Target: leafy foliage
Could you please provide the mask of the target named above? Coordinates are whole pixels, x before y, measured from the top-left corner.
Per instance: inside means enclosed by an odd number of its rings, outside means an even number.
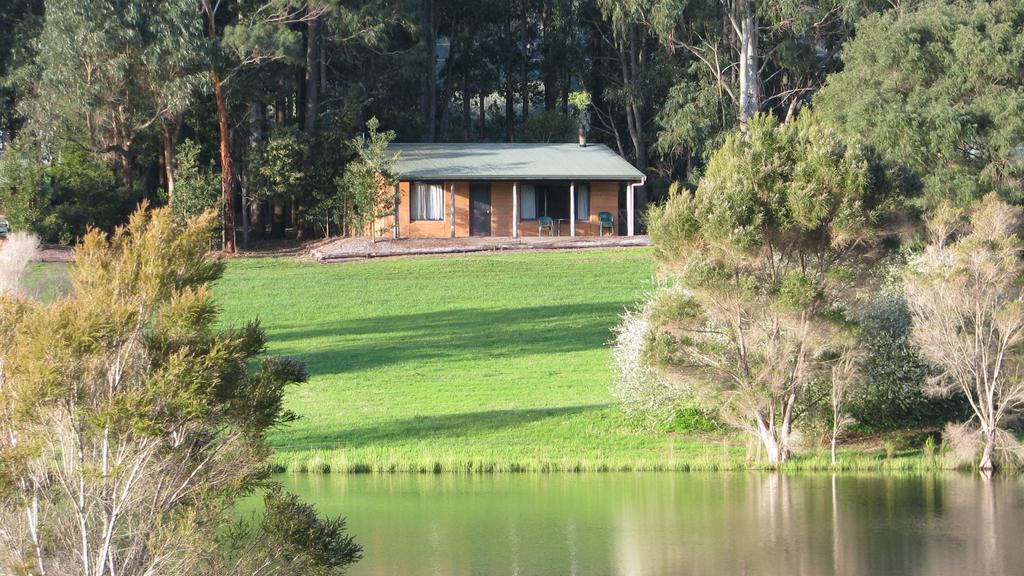
[[[519,140],[525,142],[562,143],[574,142],[577,136],[578,126],[577,122],[559,111],[543,111],[533,115],[522,124]]]
[[[371,236],[378,232],[374,229],[378,220],[391,214],[394,208],[395,196],[393,187],[397,184],[397,175],[394,170],[395,155],[388,152],[388,144],[395,138],[394,131],[378,132],[379,123],[376,118],[371,118],[367,123],[367,134],[352,139],[349,144],[355,155],[355,159],[347,165],[344,173],[337,183],[338,187],[342,194],[349,198],[353,207],[353,225],[359,230],[369,230]]]
[[[888,188],[873,186],[866,156],[808,118],[783,126],[769,116],[757,116],[749,123],[747,133],[731,135],[709,161],[707,171],[694,194],[678,188],[663,208],[654,211],[648,225],[665,273],[676,279],[652,297],[646,350],[678,388],[701,399],[703,407],[716,407],[724,419],[759,437],[772,463],[786,460],[791,450],[791,430],[804,408],[804,392],[827,373],[844,348],[846,315],[859,267],[869,261],[881,223],[893,207]]]
[[[304,147],[303,136],[295,126],[276,127],[265,140],[260,142],[253,148],[247,161],[250,168],[250,187],[255,197],[262,199],[287,200],[300,193],[304,178],[302,163]]]
[[[655,143],[656,150],[667,156],[672,157],[681,154],[692,154],[695,158],[705,159],[722,145],[726,136],[736,125],[734,114],[728,113],[720,91],[715,89],[714,83],[705,79],[683,79],[670,90],[663,106],[656,118],[661,127]],[[701,68],[690,72],[698,76],[705,74]]]
[[[204,168],[200,163],[200,146],[195,142],[187,138],[178,148],[175,175],[175,196],[169,202],[174,219],[183,226],[189,221],[208,211],[219,209],[220,191],[219,175],[212,164]]]
[[[142,208],[111,236],[93,229],[77,251],[70,294],[47,305],[0,293],[0,420],[0,566],[4,572],[70,574],[241,573],[242,565],[211,547],[233,516],[238,499],[267,484],[267,430],[296,418],[281,405],[285,387],[307,379],[305,365],[290,359],[265,358],[250,367],[263,350],[266,338],[256,322],[232,329],[217,329],[217,307],[207,286],[223,271],[223,263],[205,257],[214,218],[209,212],[181,229],[166,209],[148,211]],[[326,575],[358,558],[338,521],[324,523],[286,498],[269,498],[266,523],[279,528],[263,533],[259,542],[236,541],[229,549],[258,549],[262,555],[246,558],[280,575],[315,569]],[[302,531],[327,537],[317,543],[301,536]]]
[[[918,426],[943,426],[946,422],[963,420],[969,412],[969,407],[960,394],[945,398],[928,397],[923,391],[931,370],[911,338],[912,320],[902,293],[882,292],[862,310],[859,316],[856,346],[863,351],[862,383],[850,392],[849,411],[857,423],[878,430],[890,430]]]
[[[35,134],[59,145],[62,140],[71,140],[99,155],[110,155],[120,160],[123,181],[131,182],[136,141],[158,121],[185,109],[203,76],[200,67],[203,57],[201,22],[195,4],[188,0],[163,0],[159,2],[140,0],[100,0],[86,4],[70,0],[47,0],[43,27],[34,45],[35,58],[18,71],[17,80],[25,93],[18,105]]]
[[[845,134],[872,143],[892,162],[905,165],[922,176],[926,193],[921,203],[926,207],[935,207],[945,200],[963,205],[993,190],[1018,203],[1024,199],[1020,183],[1024,172],[1021,149],[1024,138],[1024,79],[1019,72],[1024,62],[1024,5],[1014,0],[986,2],[952,2],[929,0],[915,4],[911,11],[892,11],[868,17],[858,23],[858,35],[843,48],[844,70],[829,77],[828,84],[814,99],[816,110]]]
[[[237,566],[235,574],[257,574],[269,569],[277,573],[328,576],[338,573],[362,557],[362,549],[346,531],[346,524],[343,518],[323,520],[318,517],[314,507],[301,501],[296,495],[285,492],[277,485],[265,492],[263,513],[251,521],[239,520],[223,538],[228,549],[226,566]],[[210,570],[225,569],[215,562]]]
[[[44,163],[40,151],[27,145],[14,147],[0,158],[0,212],[4,212],[16,228],[33,232],[46,242],[68,242],[84,236],[90,226],[110,231],[130,213],[134,199],[117,181],[113,172],[108,166],[74,144],[67,143],[60,149],[51,163]]]

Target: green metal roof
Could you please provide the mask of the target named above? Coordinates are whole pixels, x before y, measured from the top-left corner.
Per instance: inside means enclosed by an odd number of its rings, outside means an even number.
[[[442,144],[390,144],[389,151],[398,155],[397,171],[403,180],[614,180],[638,181],[644,178],[643,174],[605,145],[591,144],[582,147],[577,144],[446,143]]]

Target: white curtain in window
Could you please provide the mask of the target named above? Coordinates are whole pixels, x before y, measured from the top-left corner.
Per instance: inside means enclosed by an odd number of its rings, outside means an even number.
[[[415,182],[412,187],[410,202],[410,219],[415,220],[443,220],[444,210],[444,192],[442,184]]]
[[[590,216],[590,202],[589,185],[585,183],[577,183],[575,192],[576,210],[576,220],[589,220]]]
[[[521,214],[521,219],[526,220],[533,220],[537,218],[537,211],[536,190],[533,185],[521,185],[521,192],[520,204]]]

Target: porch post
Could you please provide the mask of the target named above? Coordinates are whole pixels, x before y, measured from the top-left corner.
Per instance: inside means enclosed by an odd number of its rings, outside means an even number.
[[[626,211],[627,209],[627,236],[634,236],[634,216],[635,194],[635,183],[631,183],[627,185]]]
[[[576,206],[575,185],[575,181],[570,182],[570,195],[569,199],[570,209],[570,213],[569,217],[570,223],[570,237],[576,237]]]
[[[456,208],[456,185],[454,181],[450,185],[451,194],[450,223],[450,232],[451,238],[455,238],[456,234],[456,226],[455,222]]]
[[[400,193],[400,187],[398,183],[396,183],[393,188],[394,195],[393,226],[393,237],[396,239],[400,238],[399,219]]]
[[[519,205],[518,196],[519,182],[515,180],[512,184],[512,234],[513,238],[519,238]]]

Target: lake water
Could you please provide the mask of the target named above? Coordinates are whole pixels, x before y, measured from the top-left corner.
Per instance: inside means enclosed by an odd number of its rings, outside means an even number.
[[[971,475],[943,475],[915,477],[802,475],[792,476],[763,473],[698,474],[694,473],[482,475],[280,475],[287,488],[317,505],[321,513],[347,516],[351,531],[365,548],[365,558],[350,571],[351,576],[417,575],[788,575],[1024,575],[1024,484],[1018,479],[1001,478],[989,482]]]

